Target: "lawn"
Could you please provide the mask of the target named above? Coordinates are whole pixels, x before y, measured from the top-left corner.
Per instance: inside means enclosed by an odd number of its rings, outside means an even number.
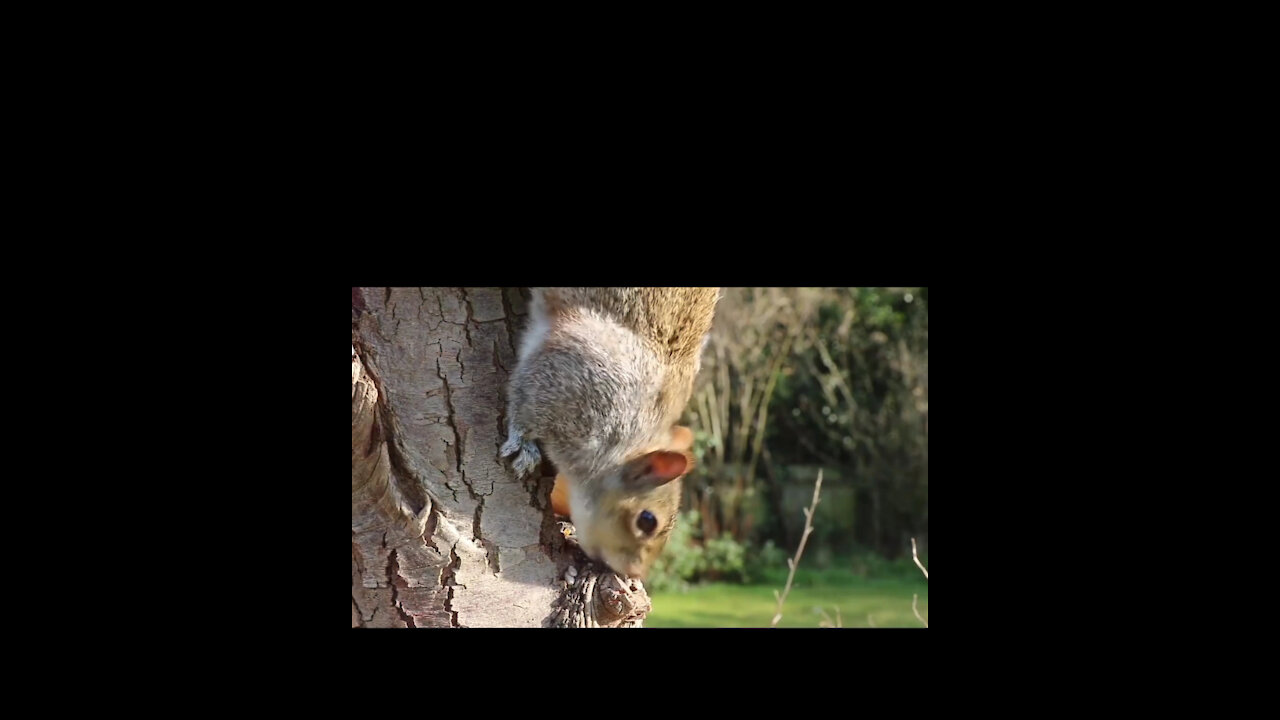
[[[919,594],[918,611],[928,621],[928,587],[926,578],[865,578],[844,570],[808,571],[801,568],[784,606],[780,627],[817,628],[824,617],[814,608],[821,607],[834,622],[839,607],[843,628],[923,627],[912,612],[912,593]],[[767,577],[761,584],[744,585],[720,583],[693,586],[685,591],[651,592],[652,609],[644,623],[645,627],[664,628],[693,627],[768,627],[776,609],[775,589],[780,592],[785,585],[786,572]]]

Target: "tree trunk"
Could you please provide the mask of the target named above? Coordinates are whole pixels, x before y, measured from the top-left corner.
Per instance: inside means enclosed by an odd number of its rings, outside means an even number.
[[[352,627],[639,626],[650,606],[643,587],[594,564],[564,542],[548,505],[553,473],[521,483],[497,454],[505,435],[506,384],[525,311],[525,294],[510,288],[352,288]]]

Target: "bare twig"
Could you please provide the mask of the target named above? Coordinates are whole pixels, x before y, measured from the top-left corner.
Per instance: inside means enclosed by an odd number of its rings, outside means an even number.
[[[922,571],[927,580],[928,578],[928,572],[926,568],[921,563],[918,557],[917,552],[916,542],[915,538],[912,538],[913,559],[917,565]]]
[[[790,568],[788,579],[783,592],[779,595],[775,592],[778,602],[777,609],[769,627],[776,627],[782,616],[782,608],[786,598],[792,586],[796,570],[808,537],[813,530],[812,521],[814,512],[819,501],[820,488],[822,480],[822,469],[820,469],[815,484],[813,499],[810,507],[804,510],[806,519],[804,531],[794,559],[788,559],[788,564]]]
[[[842,622],[838,606],[835,607],[836,616],[836,620],[833,622],[830,616],[829,616],[822,607],[814,608],[822,615],[823,619],[819,624],[819,627],[828,628],[842,628]]]
[[[912,538],[913,559],[917,565],[922,571],[928,580],[928,572],[924,565],[920,562],[917,552],[917,546],[915,538]],[[929,627],[927,623],[917,610],[917,603],[918,595],[913,593],[913,603],[912,608],[915,615],[926,628]]]
[[[829,615],[820,607],[814,607],[815,611],[819,612],[823,619],[819,624],[819,627],[826,628],[831,628],[835,626]]]
[[[850,411],[854,413],[857,409],[857,404],[849,387],[844,380],[844,374],[834,361],[826,345],[816,333],[811,333],[812,340],[824,364],[828,368],[837,388],[840,389]]]
[[[754,432],[751,456],[746,475],[746,485],[751,488],[754,484],[755,470],[763,449],[763,442],[768,416],[767,411],[778,380],[782,373],[782,365],[794,344],[794,337],[788,337],[770,369],[769,379],[761,402]]]

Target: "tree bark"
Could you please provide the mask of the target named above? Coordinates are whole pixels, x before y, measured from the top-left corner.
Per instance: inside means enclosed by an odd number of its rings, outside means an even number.
[[[497,455],[505,436],[506,387],[525,310],[525,295],[513,288],[352,288],[352,627],[476,627],[639,626],[650,606],[643,587],[589,561],[563,540],[548,504],[554,473],[545,466],[541,477],[520,483]]]

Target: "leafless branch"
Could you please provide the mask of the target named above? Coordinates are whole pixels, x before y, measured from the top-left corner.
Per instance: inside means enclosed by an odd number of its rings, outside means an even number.
[[[775,594],[779,600],[775,615],[772,620],[770,627],[776,627],[782,616],[782,608],[786,598],[791,589],[797,567],[808,537],[813,530],[812,521],[814,512],[818,503],[822,478],[822,469],[820,469],[816,480],[813,498],[810,507],[804,510],[806,520],[804,530],[794,559],[788,559],[788,564],[790,568],[788,579],[783,592],[779,595]]]
[[[917,549],[916,542],[915,538],[912,538],[913,559],[917,565],[922,571],[928,580],[928,572],[927,570],[920,561],[917,554]]]
[[[918,558],[916,539],[912,537],[912,543],[913,559],[928,580],[928,571]],[[913,593],[913,603],[912,608],[915,615],[927,629],[928,623],[922,618],[917,609],[917,603],[918,595]]]
[[[828,628],[842,628],[842,621],[838,606],[835,607],[836,617],[834,623],[830,617],[822,607],[814,608],[822,615],[823,619],[819,624],[819,627]]]
[[[769,379],[764,392],[764,396],[759,406],[759,411],[754,430],[754,435],[751,456],[746,475],[746,487],[752,487],[754,483],[755,470],[763,449],[763,443],[768,415],[767,411],[778,380],[782,373],[783,362],[789,354],[795,339],[789,336],[785,341],[773,364],[770,369]]]
[[[813,343],[818,352],[823,363],[829,371],[834,384],[841,392],[851,412],[857,410],[857,404],[849,387],[844,380],[844,374],[834,361],[826,345],[815,332],[813,336]]]

